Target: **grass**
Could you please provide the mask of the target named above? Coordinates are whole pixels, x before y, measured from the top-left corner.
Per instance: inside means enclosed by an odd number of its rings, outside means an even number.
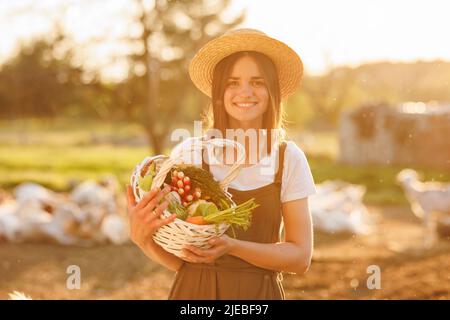
[[[366,204],[383,205],[403,205],[408,203],[404,195],[403,189],[396,183],[396,174],[401,171],[404,167],[389,165],[363,165],[357,166],[339,163],[333,159],[322,156],[310,156],[308,159],[316,183],[320,183],[327,180],[342,180],[347,182],[366,186],[366,192],[363,200]],[[424,180],[439,181],[450,181],[450,174],[436,170],[419,167],[410,167],[416,170],[422,175]]]
[[[118,143],[125,142],[134,139],[140,139],[140,144],[145,144],[145,137],[141,128],[138,124],[105,122],[90,120],[79,120],[57,119],[53,120],[45,119],[21,119],[23,120],[8,121],[0,120],[0,145],[9,146],[37,145],[54,146],[83,146],[102,143],[106,141]]]
[[[81,180],[89,178],[96,179],[111,173],[117,175],[121,183],[125,184],[135,165],[150,153],[148,147],[132,147],[105,145],[89,146],[72,146],[60,147],[41,145],[35,146],[0,146],[0,186],[9,189],[24,181],[33,181],[59,191],[68,190],[70,180]]]
[[[10,190],[22,182],[35,182],[58,191],[68,191],[72,182],[87,179],[99,179],[108,174],[116,175],[123,188],[128,181],[134,166],[146,156],[153,153],[145,144],[145,136],[140,126],[123,123],[100,123],[93,121],[82,122],[61,120],[51,122],[39,120],[27,120],[18,122],[0,122],[0,187]],[[395,182],[395,176],[403,167],[375,165],[356,166],[339,163],[336,159],[338,155],[338,145],[336,132],[320,133],[300,132],[288,135],[299,144],[306,153],[316,184],[328,180],[341,180],[356,184],[364,185],[368,188],[363,201],[368,204],[386,205],[407,203],[402,190]],[[425,180],[450,181],[450,173],[416,167]],[[141,141],[135,145],[129,141]]]

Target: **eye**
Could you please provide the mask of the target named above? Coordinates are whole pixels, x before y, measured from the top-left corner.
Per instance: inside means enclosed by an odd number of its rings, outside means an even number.
[[[231,86],[233,87],[238,85],[239,84],[238,81],[234,80],[230,80],[229,82],[228,80],[227,86]]]
[[[254,82],[253,80],[253,85],[257,87],[261,87],[264,86],[264,81],[260,80],[255,80]]]

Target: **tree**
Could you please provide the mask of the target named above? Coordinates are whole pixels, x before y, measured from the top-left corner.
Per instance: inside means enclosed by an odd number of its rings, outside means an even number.
[[[10,117],[27,116],[50,117],[57,115],[63,106],[73,103],[80,97],[78,89],[81,85],[82,69],[71,64],[70,52],[66,52],[59,59],[54,56],[55,49],[63,40],[64,36],[58,34],[54,39],[39,39],[24,47],[20,50],[18,55],[6,63],[0,71],[0,98],[2,102],[1,115]]]
[[[340,113],[346,108],[356,82],[351,73],[344,69],[340,68],[331,69],[327,74],[316,77],[308,77],[308,79],[303,82],[303,87],[302,89],[307,96],[316,114],[314,121],[316,126],[335,127],[338,121]]]
[[[211,1],[203,0],[181,0],[177,1],[155,0],[153,6],[148,6],[144,0],[134,0],[138,10],[133,23],[141,29],[139,37],[127,39],[141,50],[130,55],[131,68],[130,77],[131,83],[135,83],[134,89],[138,97],[137,102],[144,116],[139,119],[144,128],[155,153],[161,153],[165,137],[167,137],[171,128],[170,123],[176,122],[185,113],[180,111],[183,102],[193,90],[189,80],[187,68],[190,60],[198,49],[206,42],[227,30],[242,23],[245,12],[230,22],[226,22],[221,19],[220,14],[229,4],[230,0],[218,0],[211,6]]]

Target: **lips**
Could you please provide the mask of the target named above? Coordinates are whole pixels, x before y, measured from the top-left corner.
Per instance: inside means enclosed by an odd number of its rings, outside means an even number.
[[[257,102],[236,102],[238,103],[234,103],[232,104],[240,108],[249,108],[254,106],[257,105]]]

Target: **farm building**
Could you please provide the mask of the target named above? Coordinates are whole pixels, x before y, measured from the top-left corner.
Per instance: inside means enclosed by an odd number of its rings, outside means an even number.
[[[362,106],[356,110],[348,111],[342,114],[339,131],[340,161],[344,163],[355,164],[367,164],[371,163],[380,164],[415,165],[445,169],[450,169],[450,105],[440,105],[433,103],[427,104],[420,102],[408,102],[399,105],[375,104]]]

